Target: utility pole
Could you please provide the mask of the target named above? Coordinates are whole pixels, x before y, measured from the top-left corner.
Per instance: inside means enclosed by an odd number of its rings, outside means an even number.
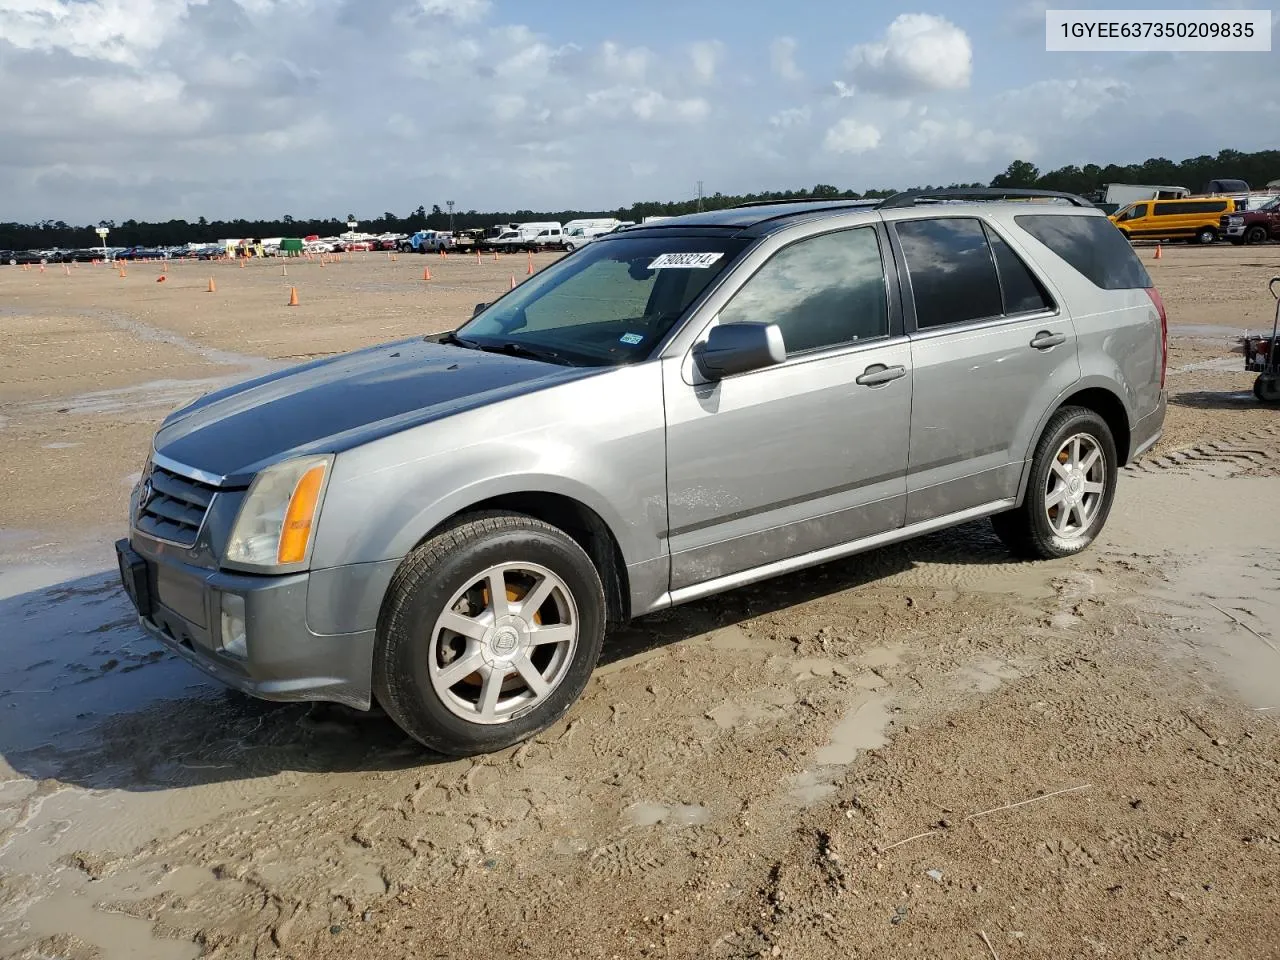
[[[447,200],[446,202],[449,212],[449,231],[452,235],[454,228],[454,212],[455,200]]]
[[[697,183],[698,192],[697,209],[700,213],[703,209],[703,181],[699,180]]]

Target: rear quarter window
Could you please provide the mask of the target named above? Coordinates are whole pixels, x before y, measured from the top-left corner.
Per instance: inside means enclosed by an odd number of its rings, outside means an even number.
[[[1153,287],[1153,283],[1128,241],[1106,217],[1079,215],[1041,215],[1015,216],[1016,225],[1043,244],[1098,287],[1111,290]]]

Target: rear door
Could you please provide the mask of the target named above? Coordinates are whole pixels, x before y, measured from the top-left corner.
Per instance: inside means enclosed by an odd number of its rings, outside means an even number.
[[[979,217],[958,215],[896,221],[893,231],[902,282],[914,380],[907,485],[907,524],[1015,500],[1030,439],[1048,405],[1080,375],[1075,330],[1070,316],[1056,302],[1047,279],[1035,271],[992,224]]]

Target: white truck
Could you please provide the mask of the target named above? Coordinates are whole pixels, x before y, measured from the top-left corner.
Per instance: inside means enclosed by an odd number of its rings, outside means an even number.
[[[622,222],[615,218],[596,218],[592,219],[577,219],[564,224],[562,244],[565,250],[571,252],[597,238],[613,231]]]
[[[493,249],[511,251],[521,250],[536,251],[550,249],[558,249],[562,247],[564,230],[559,222],[528,222],[514,225],[512,229],[502,232],[490,245]]]
[[[1157,199],[1180,199],[1190,195],[1190,189],[1181,186],[1130,184],[1116,184],[1106,184],[1102,203],[1107,205],[1114,204],[1120,208],[1137,201]]]

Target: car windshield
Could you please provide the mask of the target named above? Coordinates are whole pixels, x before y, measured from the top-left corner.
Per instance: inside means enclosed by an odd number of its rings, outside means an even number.
[[[680,319],[692,303],[742,252],[750,241],[717,237],[649,237],[615,238],[587,245],[537,274],[476,315],[453,335],[458,345],[508,351],[577,365],[610,366],[641,361]]]
[[[1280,211],[1280,196],[1273,198],[1262,205],[1258,210],[1271,211]]]

